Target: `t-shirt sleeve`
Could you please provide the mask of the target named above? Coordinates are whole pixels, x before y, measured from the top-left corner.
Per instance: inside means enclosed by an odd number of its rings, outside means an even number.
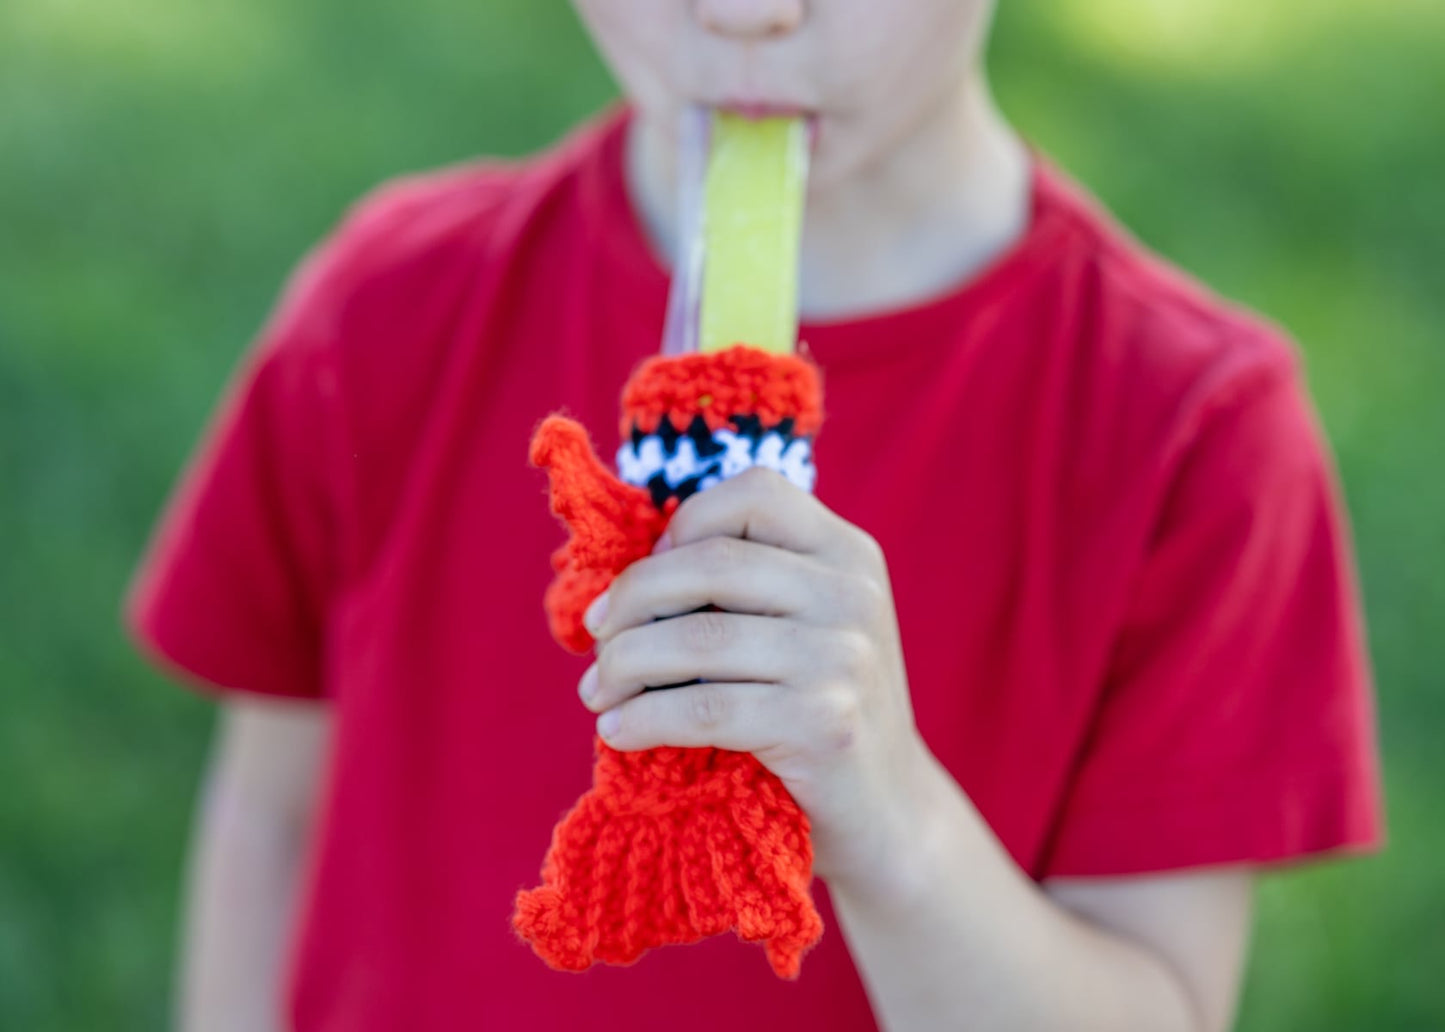
[[[1123,874],[1227,863],[1266,864],[1333,850],[1368,850],[1383,835],[1372,685],[1346,512],[1333,460],[1294,359],[1235,382],[1209,409],[1177,461],[1115,645],[1096,718],[1058,822],[1045,876]]]
[[[188,685],[203,690],[228,689],[291,697],[317,697],[324,694],[321,666],[327,607],[336,580],[338,543],[342,537],[340,414],[337,381],[322,331],[332,249],[323,242],[297,267],[270,319],[237,365],[173,490],[128,586],[122,606],[124,627],[150,660]]]

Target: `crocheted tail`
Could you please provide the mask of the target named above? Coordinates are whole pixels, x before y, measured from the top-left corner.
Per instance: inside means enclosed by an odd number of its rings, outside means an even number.
[[[733,929],[741,940],[763,943],[770,966],[781,978],[797,978],[804,953],[821,937],[822,923],[809,892],[812,856],[807,819],[779,781],[749,754],[710,749],[663,748],[627,753],[612,750],[599,736],[593,786],[556,827],[542,871],[543,885],[517,894],[512,926],[545,962],[559,970],[581,971],[598,961],[627,966],[653,946],[689,943]]]

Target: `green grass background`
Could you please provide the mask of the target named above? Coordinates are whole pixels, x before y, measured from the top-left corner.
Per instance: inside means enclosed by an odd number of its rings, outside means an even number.
[[[185,835],[213,712],[207,703],[147,668],[120,635],[117,600],[154,515],[235,361],[269,307],[288,268],[359,193],[392,174],[488,153],[518,154],[544,145],[614,93],[609,79],[562,0],[309,0],[8,0],[0,6],[0,759],[0,1028],[150,1030],[164,1027]],[[1445,405],[1445,249],[1445,5],[1429,0],[1368,3],[1236,0],[1003,0],[991,62],[1001,102],[1029,136],[1096,190],[1144,240],[1227,293],[1277,318],[1304,342],[1310,379],[1342,469],[1363,575],[1386,761],[1391,845],[1380,857],[1321,865],[1265,879],[1241,1026],[1246,1030],[1445,1029],[1445,827],[1439,737],[1445,729]]]

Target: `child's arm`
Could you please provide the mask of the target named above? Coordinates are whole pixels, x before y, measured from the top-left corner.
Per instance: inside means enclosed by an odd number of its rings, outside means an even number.
[[[177,1026],[182,1032],[277,1032],[284,1028],[284,976],[298,884],[329,721],[329,709],[316,704],[236,698],[222,707],[217,734],[197,812],[187,888],[176,1000]]]
[[[932,753],[915,723],[886,558],[879,542],[773,471],[753,468],[684,500],[652,554],[627,566],[585,620],[600,648],[578,689],[613,749],[704,746],[751,752],[781,779],[810,820],[815,873],[823,878],[882,1024],[891,1029],[948,1027],[1214,1030],[1228,1026],[1247,931],[1249,867],[1377,842],[1377,777],[1368,676],[1342,506],[1327,453],[1297,372],[1273,354],[1219,381],[1206,410],[1188,417],[1187,443],[1158,473],[1160,501],[1117,619],[1091,722],[1043,856],[1028,871],[1015,862],[953,775]],[[660,692],[643,689],[690,679],[702,682]],[[1010,681],[981,688],[1007,693]]]
[[[751,751],[776,772],[810,818],[816,874],[822,876],[881,1025],[891,1030],[972,1027],[994,1029],[1076,1028],[1170,1032],[1220,1032],[1230,1021],[1247,930],[1249,876],[1237,869],[1190,877],[1137,877],[1038,885],[1015,863],[953,777],[923,744],[912,721],[896,617],[880,545],[771,469],[753,468],[685,500],[653,553],[627,566],[587,615],[586,624],[601,646],[579,689],[607,743],[623,751],[671,744]],[[674,683],[689,676],[704,683],[648,693],[641,686]],[[696,611],[710,601],[723,612]]]
[[[946,771],[934,765],[934,776],[918,801],[931,815],[920,826],[907,878],[886,887],[830,881],[830,894],[843,931],[883,1026],[896,1030],[952,1027],[963,1016],[987,1028],[1138,1029],[1219,1032],[1231,1027],[1249,931],[1252,877],[1247,867],[1227,867],[1103,879],[1061,879],[1044,882],[1043,892],[1011,862],[980,816]]]

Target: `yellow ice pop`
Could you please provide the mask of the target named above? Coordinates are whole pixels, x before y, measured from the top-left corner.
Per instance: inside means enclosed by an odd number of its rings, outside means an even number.
[[[807,126],[801,117],[772,117],[756,119],[717,110],[712,116],[711,141],[704,183],[702,226],[704,253],[699,318],[699,352],[714,352],[741,342],[775,353],[791,353],[796,345],[798,260],[806,183],[808,153]]]

